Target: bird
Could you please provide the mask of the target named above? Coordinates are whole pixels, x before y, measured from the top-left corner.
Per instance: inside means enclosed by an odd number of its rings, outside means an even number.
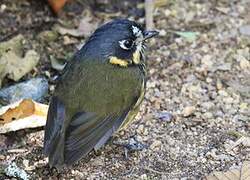
[[[157,35],[158,31],[147,31],[140,25],[133,21],[126,19],[115,19],[99,27],[95,31],[89,38],[81,49],[75,53],[71,60],[67,64],[59,78],[55,88],[54,94],[51,98],[45,127],[44,144],[44,152],[49,160],[49,166],[59,169],[70,166],[84,157],[93,150],[97,151],[111,138],[114,133],[122,129],[128,128],[128,124],[132,121],[139,110],[139,106],[144,98],[146,85],[146,62],[144,52],[147,40]]]

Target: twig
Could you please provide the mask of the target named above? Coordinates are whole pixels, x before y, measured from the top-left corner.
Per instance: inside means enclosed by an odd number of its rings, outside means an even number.
[[[153,169],[149,167],[140,167],[143,169],[154,173],[162,175],[166,175],[168,173],[158,171]]]
[[[145,6],[146,22],[146,28],[147,30],[151,29],[151,31],[154,27],[153,18],[154,5],[154,1],[152,0],[145,0]]]

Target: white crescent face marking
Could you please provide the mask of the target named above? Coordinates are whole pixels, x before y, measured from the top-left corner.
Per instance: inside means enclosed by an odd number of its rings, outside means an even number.
[[[142,36],[142,32],[138,27],[134,26],[132,26],[132,30],[134,35],[137,37],[138,37]]]
[[[127,48],[124,44],[126,41],[127,40],[123,40],[119,41],[119,44],[122,49],[129,50],[131,48]]]

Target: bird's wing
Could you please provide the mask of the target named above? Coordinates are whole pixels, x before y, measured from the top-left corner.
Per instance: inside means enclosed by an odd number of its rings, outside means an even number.
[[[118,128],[122,123],[125,117],[129,110],[126,110],[116,115],[100,116],[100,117],[92,113],[88,113],[84,112],[77,115],[77,117],[72,120],[66,132],[65,147],[65,164],[70,165],[91,151],[97,144],[103,145],[111,136]]]
[[[48,115],[45,128],[44,143],[44,151],[45,155],[49,156],[49,157],[51,164],[56,165],[56,164],[61,165],[63,164],[63,151],[64,143],[63,128],[66,116],[65,115],[65,108],[63,103],[56,97],[52,97],[49,108]],[[61,147],[62,148],[57,148],[57,147]]]

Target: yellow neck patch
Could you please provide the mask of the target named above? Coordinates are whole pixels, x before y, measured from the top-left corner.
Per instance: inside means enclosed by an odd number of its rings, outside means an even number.
[[[111,56],[109,61],[111,64],[118,65],[122,67],[126,67],[130,64],[133,63],[130,61],[129,61],[122,59],[116,58],[118,57]],[[133,54],[133,61],[134,64],[139,64],[140,62],[140,60],[141,56],[140,58],[140,53],[137,49]]]
[[[129,63],[128,62],[128,61],[122,59],[116,58],[118,57],[111,56],[109,61],[111,64],[118,65],[122,67],[127,67]]]
[[[135,64],[139,64],[140,62],[140,53],[137,49],[133,54],[133,61]]]

